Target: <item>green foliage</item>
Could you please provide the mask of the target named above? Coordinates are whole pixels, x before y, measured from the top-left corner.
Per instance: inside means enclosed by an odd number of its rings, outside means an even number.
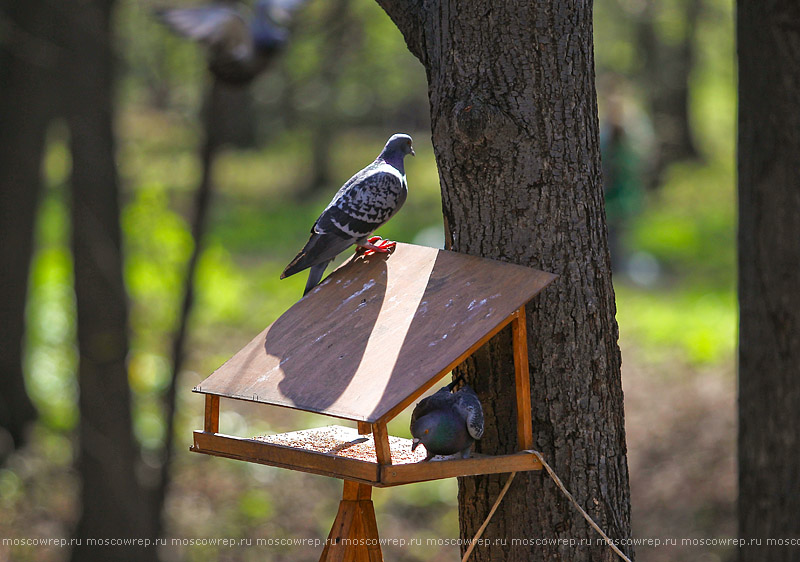
[[[698,24],[698,59],[692,74],[690,108],[694,126],[693,130],[701,150],[714,165],[726,166],[724,179],[734,185],[732,168],[735,159],[736,79],[734,48],[734,28],[733,11],[730,3],[724,0],[704,0],[704,10]]]
[[[623,274],[615,276],[620,331],[623,342],[635,347],[654,360],[669,357],[695,364],[730,362],[735,346],[737,314],[734,293],[735,267],[735,191],[734,168],[735,112],[735,73],[733,51],[733,14],[730,3],[723,0],[702,0],[695,35],[697,56],[690,77],[690,116],[693,135],[702,158],[694,162],[678,162],[667,169],[657,190],[646,194],[646,207],[629,223],[625,244],[629,252],[649,255],[658,262],[663,275],[654,287],[644,288],[631,284]],[[685,39],[688,29],[683,14],[689,0],[669,0],[653,3],[613,0],[595,4],[595,38],[598,76],[604,76],[603,88],[599,88],[601,110],[610,105],[604,94],[609,89],[623,96],[627,108],[625,124],[646,163],[651,134],[644,93],[651,85],[642,81],[644,57],[640,44],[641,23],[651,24],[656,40],[671,46]]]
[[[647,292],[624,287],[617,287],[618,317],[622,342],[636,342],[635,350],[647,363],[663,363],[676,362],[676,368],[685,363],[704,365],[730,362],[735,350],[737,311],[734,291],[666,290]]]
[[[192,249],[193,242],[186,223],[179,215],[169,208],[169,202],[165,188],[159,184],[145,185],[133,192],[131,199],[123,211],[122,223],[126,242],[125,276],[128,290],[133,300],[132,323],[136,332],[152,332],[157,338],[171,329],[175,321],[176,305],[183,283],[182,269]]]
[[[241,495],[239,501],[239,510],[243,516],[256,521],[263,520],[269,518],[272,514],[273,509],[270,495],[265,490],[255,490]]]
[[[77,420],[77,386],[75,376],[77,366],[75,312],[72,259],[68,243],[70,235],[69,217],[65,202],[66,197],[64,184],[71,166],[68,152],[60,129],[55,127],[49,136],[50,141],[44,164],[46,187],[36,221],[35,242],[36,248],[31,265],[29,297],[26,314],[27,327],[25,368],[28,392],[38,409],[43,423],[54,429],[67,430],[73,428]]]
[[[683,283],[698,284],[721,289],[731,289],[735,267],[735,232],[733,226],[735,203],[733,172],[729,163],[717,161],[706,164],[676,164],[669,171],[665,183],[659,191],[651,195],[650,206],[634,221],[633,244],[636,248],[649,252],[669,267],[670,273]]]

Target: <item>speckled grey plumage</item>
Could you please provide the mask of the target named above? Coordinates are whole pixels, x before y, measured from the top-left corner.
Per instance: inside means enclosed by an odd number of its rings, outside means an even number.
[[[311,267],[305,293],[311,290],[320,280],[328,264],[339,254],[354,244],[361,246],[374,231],[389,220],[401,207],[406,199],[408,190],[404,167],[404,157],[408,154],[414,154],[411,137],[404,134],[394,134],[388,141],[376,160],[351,177],[339,190],[311,228],[311,236],[304,247],[281,274],[282,279]]]
[[[484,418],[481,404],[474,390],[465,384],[455,392],[451,391],[458,383],[458,379],[434,394],[422,400],[416,405],[411,418],[411,432],[414,439],[413,449],[421,442],[426,448],[428,460],[437,455],[450,455],[460,452],[463,458],[468,458],[473,442],[481,438],[484,431]]]

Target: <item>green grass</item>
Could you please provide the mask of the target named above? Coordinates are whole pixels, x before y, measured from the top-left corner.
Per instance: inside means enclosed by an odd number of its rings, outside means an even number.
[[[649,363],[665,363],[674,362],[677,368],[685,362],[695,365],[706,365],[730,362],[734,356],[736,345],[736,333],[737,311],[735,295],[732,291],[706,291],[689,289],[649,291],[627,286],[616,286],[619,327],[621,340],[638,355]]]

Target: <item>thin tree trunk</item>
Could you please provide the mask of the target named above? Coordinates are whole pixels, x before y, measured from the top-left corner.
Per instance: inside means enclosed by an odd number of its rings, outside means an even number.
[[[407,2],[378,0],[403,32],[410,49],[427,67],[434,147],[440,174],[448,246],[454,250],[530,266],[560,274],[560,278],[528,306],[528,342],[532,386],[535,447],[541,450],[578,501],[612,538],[620,540],[630,537],[630,505],[615,306],[605,228],[599,152],[592,35],[592,4],[589,0],[554,3],[547,1],[486,3],[480,0]],[[614,560],[617,556],[604,544],[543,472],[520,473],[483,536],[505,542],[475,549],[472,560]],[[515,450],[514,370],[509,335],[507,331],[484,348],[462,371],[483,400],[488,428],[478,447],[481,453],[505,453]],[[462,539],[472,539],[493,503],[507,475],[460,478],[459,507]],[[575,548],[524,543],[533,537],[588,540],[592,546]]]
[[[11,443],[0,437],[0,462],[12,447],[20,447],[25,440],[26,428],[36,419],[37,413],[26,391],[23,373],[23,345],[29,269],[33,250],[35,218],[42,187],[41,169],[47,127],[54,112],[50,77],[57,65],[59,50],[50,38],[52,21],[48,17],[48,0],[0,4],[0,15],[4,28],[5,38],[0,43],[0,241],[0,283],[3,293],[0,303],[0,384],[0,427],[8,432]]]
[[[800,4],[793,0],[766,2],[759,0],[739,0],[737,9],[739,84],[738,190],[739,194],[739,296],[740,312],[739,345],[739,537],[762,540],[761,545],[739,548],[739,561],[800,561],[800,547],[768,544],[769,539],[800,541],[800,455],[798,451],[800,415],[800,257],[800,63]]]
[[[239,146],[251,146],[255,141],[255,126],[253,118],[252,94],[250,88],[243,86],[230,86],[211,77],[211,89],[206,96],[202,113],[205,135],[205,139],[200,151],[201,179],[194,196],[194,205],[191,223],[191,231],[194,247],[187,263],[177,328],[172,344],[172,376],[164,398],[165,438],[159,484],[155,493],[154,516],[163,520],[163,508],[168,490],[174,457],[174,450],[178,384],[186,356],[186,346],[189,335],[189,321],[195,298],[195,280],[199,259],[204,248],[204,240],[208,225],[208,213],[213,193],[213,166],[220,147],[229,143]],[[231,0],[224,0],[230,3],[236,3]]]
[[[208,212],[213,192],[212,179],[214,161],[224,133],[221,129],[222,108],[226,106],[229,90],[217,80],[212,79],[212,85],[206,99],[203,118],[206,137],[200,152],[201,168],[201,180],[194,197],[194,208],[191,225],[191,232],[194,245],[187,265],[184,279],[183,296],[177,328],[172,347],[172,376],[164,399],[165,407],[164,416],[166,427],[165,432],[164,455],[159,486],[156,496],[156,517],[164,517],[162,512],[168,489],[174,456],[175,413],[177,408],[177,386],[186,356],[186,344],[188,340],[190,314],[195,301],[195,280],[198,262],[204,246],[204,240],[208,222]]]
[[[141,560],[156,559],[155,550],[128,546],[92,545],[88,539],[153,538],[157,521],[151,517],[150,496],[138,482],[136,469],[140,457],[132,429],[130,390],[127,377],[128,331],[127,297],[122,274],[123,269],[119,215],[119,185],[115,163],[113,131],[113,62],[110,24],[113,4],[111,0],[86,0],[64,11],[67,55],[65,63],[70,78],[64,87],[72,157],[72,238],[78,323],[80,410],[78,465],[83,483],[81,492],[82,514],[74,537],[82,541],[71,553],[74,561]]]
[[[661,4],[658,0],[647,0],[637,23],[637,40],[643,59],[641,78],[648,86],[645,91],[650,106],[657,145],[655,159],[649,180],[652,186],[659,185],[665,169],[673,163],[684,159],[697,158],[699,154],[694,141],[690,111],[690,80],[696,57],[696,29],[703,7],[703,0],[684,0],[682,14],[685,23],[683,36],[677,44],[667,44],[660,38],[656,25],[656,11]]]
[[[343,58],[351,51],[350,45],[353,25],[350,7],[351,0],[334,0],[328,4],[327,12],[320,22],[322,29],[317,30],[324,38],[320,67],[320,71],[317,77],[322,87],[331,92],[336,91],[336,83],[341,75]],[[329,102],[318,105],[313,120],[311,153],[312,151],[312,168],[309,186],[297,195],[298,199],[306,199],[309,195],[331,187],[331,149],[338,123],[339,112],[332,111]]]

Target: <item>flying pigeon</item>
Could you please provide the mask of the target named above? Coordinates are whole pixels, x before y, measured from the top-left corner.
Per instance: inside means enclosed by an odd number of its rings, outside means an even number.
[[[208,50],[208,64],[211,71],[220,81],[232,84],[246,84],[258,75],[288,40],[288,31],[276,22],[288,20],[288,14],[305,0],[260,0],[256,3],[254,17],[249,19],[243,6],[230,2],[218,1],[209,5],[196,7],[157,10],[156,15],[176,33],[205,45]]]
[[[408,154],[414,155],[411,136],[404,134],[393,134],[376,160],[350,178],[339,190],[312,227],[311,236],[303,248],[281,274],[281,280],[311,267],[304,295],[319,283],[327,266],[335,257],[353,244],[366,253],[387,253],[393,250],[396,243],[369,236],[393,216],[405,202],[407,195],[407,185],[404,167],[404,157]]]
[[[416,405],[411,417],[412,451],[421,443],[425,446],[427,453],[426,462],[437,455],[450,455],[461,452],[462,458],[469,458],[471,445],[476,440],[480,439],[484,431],[484,420],[482,406],[474,390],[465,383],[457,392],[452,391],[462,378],[460,377],[434,394],[422,400]]]

